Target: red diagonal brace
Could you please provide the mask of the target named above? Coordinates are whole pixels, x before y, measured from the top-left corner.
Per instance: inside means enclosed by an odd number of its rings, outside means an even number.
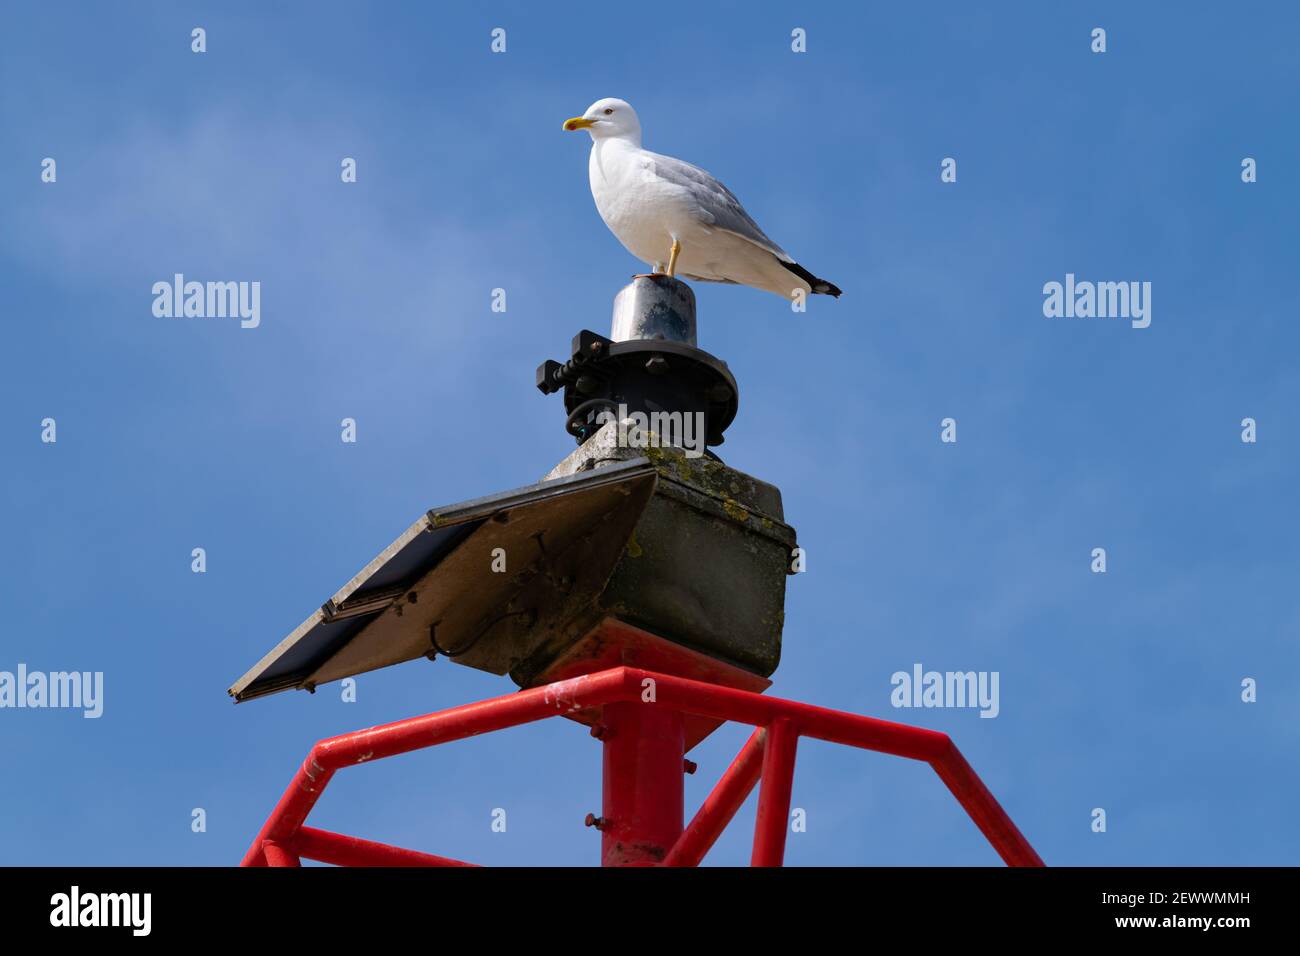
[[[663,862],[665,866],[697,866],[708,852],[743,804],[759,778],[767,730],[759,727],[753,733],[704,802]]]

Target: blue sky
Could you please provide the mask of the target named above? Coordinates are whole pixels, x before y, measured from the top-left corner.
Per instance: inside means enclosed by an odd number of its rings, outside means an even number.
[[[104,671],[105,715],[96,721],[62,710],[0,710],[0,864],[225,864],[237,861],[314,739],[511,691],[509,681],[438,661],[366,674],[349,704],[332,687],[232,706],[224,689],[425,509],[532,482],[570,451],[559,400],[535,392],[532,371],[583,327],[606,330],[612,296],[639,267],[600,223],[587,188],[587,138],[559,128],[602,96],[627,98],[640,112],[646,147],[693,161],[724,179],[774,240],[845,292],[796,316],[775,295],[697,284],[702,346],[727,361],[741,384],[741,410],[722,451],[729,464],[779,485],[810,566],[789,584],[783,659],[772,693],[948,731],[1049,864],[1296,864],[1300,738],[1297,351],[1296,233],[1300,19],[1291,4],[1020,4],[692,5],[689,17],[608,5],[462,4],[8,4],[0,69],[0,419],[1,669]],[[548,722],[340,773],[311,818],[315,825],[487,863],[593,863],[599,840],[580,820],[599,805],[599,746],[573,724]],[[809,827],[788,840],[790,864],[994,864],[996,856],[925,765],[804,741],[793,793]],[[262,326],[153,317],[151,287],[173,275],[262,282]],[[912,667],[999,672],[1001,712],[892,709],[890,675]],[[1063,277],[1152,283],[1152,323],[1043,317],[1043,284]],[[733,726],[698,747],[686,797],[690,813],[747,734]],[[708,862],[747,862],[752,798]],[[358,183],[339,182],[343,156],[357,158]],[[339,442],[341,418],[357,419],[358,443]],[[208,53],[190,52],[192,27],[207,28]],[[957,444],[939,442],[942,418],[958,420]],[[507,29],[507,53],[488,51],[492,28]],[[958,182],[940,183],[942,158],[958,160]],[[790,52],[792,28],[807,29],[808,53]],[[1108,573],[1090,573],[1094,547],[1107,549]],[[57,183],[40,182],[42,158],[57,159]],[[1258,702],[1240,701],[1242,678],[1258,680]],[[57,444],[40,442],[43,418],[57,419]],[[190,572],[193,547],[207,549],[207,573]],[[1240,181],[1245,156],[1258,160],[1258,183]],[[1239,440],[1245,416],[1258,420],[1258,442]],[[1107,29],[1107,53],[1089,51],[1095,26]],[[507,833],[490,831],[494,807],[508,810]],[[507,314],[489,311],[496,287],[508,292]],[[1094,807],[1107,810],[1107,833],[1091,832]],[[194,807],[207,811],[207,832],[190,831]]]

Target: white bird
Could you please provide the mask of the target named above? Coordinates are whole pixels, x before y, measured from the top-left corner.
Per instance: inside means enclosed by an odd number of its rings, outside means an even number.
[[[563,130],[587,129],[593,141],[589,162],[590,187],[601,218],[628,251],[658,271],[691,279],[753,286],[792,300],[799,291],[839,296],[842,290],[799,265],[761,230],[729,189],[707,172],[686,162],[643,149],[638,115],[626,101],[607,97],[592,104],[583,115],[564,121]]]

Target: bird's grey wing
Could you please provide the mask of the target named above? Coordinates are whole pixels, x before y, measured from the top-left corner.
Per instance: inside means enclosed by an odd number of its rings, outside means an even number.
[[[720,284],[730,284],[737,285],[741,284],[736,280],[727,278],[705,277],[683,272],[676,273],[683,278],[695,281],[719,283]]]
[[[703,169],[672,157],[652,153],[655,174],[667,181],[686,189],[701,210],[710,220],[710,225],[733,233],[767,250],[784,262],[793,262],[792,258],[766,235],[745,210],[733,193],[721,182]]]

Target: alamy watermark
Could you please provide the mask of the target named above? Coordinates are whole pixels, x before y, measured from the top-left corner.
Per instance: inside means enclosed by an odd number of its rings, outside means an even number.
[[[162,318],[239,318],[241,328],[257,328],[260,324],[260,281],[210,281],[206,282],[186,281],[182,273],[176,273],[171,282],[163,281],[155,282],[152,287],[154,298],[152,310],[154,316]]]
[[[924,671],[921,663],[915,663],[911,672],[897,671],[891,677],[891,683],[894,687],[890,699],[895,708],[923,707],[928,708],[980,708],[980,718],[995,718],[1000,713],[999,690],[1000,672],[952,672]]]
[[[55,893],[50,900],[51,910],[49,919],[51,926],[67,928],[86,927],[98,928],[105,927],[131,928],[133,936],[148,936],[151,931],[151,911],[152,895],[148,892],[98,893],[82,892],[79,886],[73,885],[67,893]]]
[[[51,672],[29,671],[24,663],[19,663],[16,672],[0,671],[0,708],[57,708],[82,709],[84,718],[91,719],[99,718],[104,711],[103,672]]]
[[[1065,282],[1050,281],[1043,285],[1043,313],[1045,317],[1088,318],[1113,318],[1130,319],[1133,328],[1148,328],[1152,322],[1151,305],[1152,283],[1148,281],[1099,282],[1077,281],[1073,273],[1066,273]]]
[[[706,445],[706,426],[704,412],[691,413],[658,411],[649,413],[628,410],[626,404],[620,404],[616,409],[604,409],[597,414],[597,424],[599,428],[611,422],[617,422],[618,431],[617,442],[619,447],[632,448],[680,448],[688,459],[703,457]]]

